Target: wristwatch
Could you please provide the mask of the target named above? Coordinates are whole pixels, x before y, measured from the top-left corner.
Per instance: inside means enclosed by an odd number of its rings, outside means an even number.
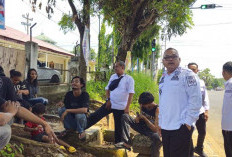
[[[104,101],[106,101],[110,100],[110,98],[108,98]]]

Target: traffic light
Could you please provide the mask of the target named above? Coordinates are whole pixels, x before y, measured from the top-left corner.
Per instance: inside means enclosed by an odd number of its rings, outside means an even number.
[[[203,4],[205,5],[201,5],[201,9],[213,9],[217,6],[214,4]]]
[[[152,42],[152,52],[155,52],[156,48],[156,39],[153,39]]]

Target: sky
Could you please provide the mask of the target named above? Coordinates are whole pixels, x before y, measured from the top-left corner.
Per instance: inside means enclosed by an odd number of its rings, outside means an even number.
[[[193,13],[193,20],[195,25],[182,36],[172,37],[171,40],[166,42],[166,48],[172,47],[178,49],[181,59],[181,66],[186,66],[190,62],[195,62],[199,65],[199,69],[202,70],[206,68],[210,68],[212,74],[218,78],[221,78],[222,65],[226,62],[232,60],[232,0],[197,0],[193,7],[198,7],[202,4],[212,4],[212,3],[223,6],[213,9],[202,10],[200,9],[192,9]],[[73,31],[66,34],[63,33],[57,23],[58,23],[63,13],[69,13],[70,9],[67,0],[59,1],[55,7],[54,14],[50,20],[48,19],[44,9],[40,10],[37,9],[35,14],[31,11],[31,7],[28,0],[5,0],[6,6],[5,10],[6,20],[6,26],[8,26],[26,33],[26,28],[20,23],[26,20],[21,16],[29,12],[30,18],[33,18],[32,24],[37,23],[37,24],[33,29],[33,37],[43,33],[50,38],[56,41],[58,46],[68,50],[72,50],[79,38],[78,30]],[[92,48],[94,48],[97,52],[98,46],[99,20],[98,17],[91,17],[91,24],[90,29],[91,39],[90,43]],[[163,50],[165,49],[164,42],[160,42],[162,46]],[[112,31],[111,27],[107,27],[108,32]],[[43,0],[45,5],[46,0]]]

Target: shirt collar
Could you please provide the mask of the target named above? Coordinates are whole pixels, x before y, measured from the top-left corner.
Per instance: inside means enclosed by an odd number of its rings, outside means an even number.
[[[223,84],[226,86],[227,86],[229,82],[232,82],[232,77]]]

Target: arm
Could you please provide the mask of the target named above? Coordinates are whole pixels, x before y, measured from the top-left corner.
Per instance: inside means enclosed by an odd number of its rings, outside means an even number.
[[[202,94],[201,94],[199,78],[192,72],[190,72],[187,76],[186,74],[185,87],[188,98],[187,110],[186,114],[185,123],[189,130],[191,129],[191,125],[198,119],[201,106],[202,106]]]
[[[82,107],[84,108],[72,109],[67,109],[65,110],[69,113],[74,113],[76,114],[81,113],[85,113],[83,114],[87,113],[88,109],[89,108]]]
[[[3,107],[1,107],[3,112],[0,112],[0,126],[2,126],[8,123],[15,115],[18,111],[19,104],[14,102],[9,101],[5,101],[5,102],[3,101],[5,100],[1,99],[1,103],[4,102],[4,103],[0,105]]]
[[[29,90],[18,90],[18,94],[28,95],[29,94]]]
[[[129,77],[129,79],[127,81],[128,86],[127,91],[129,94],[129,95],[126,107],[124,111],[124,112],[129,114],[129,108],[133,98],[133,94],[135,93],[134,88],[134,79],[131,77]]]
[[[126,108],[125,108],[124,112],[129,114],[129,108],[133,98],[134,93],[129,93],[129,95]]]
[[[157,107],[155,117],[155,123],[154,124],[148,120],[145,116],[142,115],[142,118],[145,122],[148,127],[154,132],[158,132],[159,127],[158,124],[158,118],[159,110]]]
[[[18,111],[16,115],[17,116],[20,118],[24,119],[24,120],[32,122],[38,124],[42,125],[45,131],[48,135],[50,141],[53,143],[56,141],[58,141],[57,137],[56,136],[52,130],[49,124],[45,121],[36,116],[28,110],[23,107],[19,107]]]

